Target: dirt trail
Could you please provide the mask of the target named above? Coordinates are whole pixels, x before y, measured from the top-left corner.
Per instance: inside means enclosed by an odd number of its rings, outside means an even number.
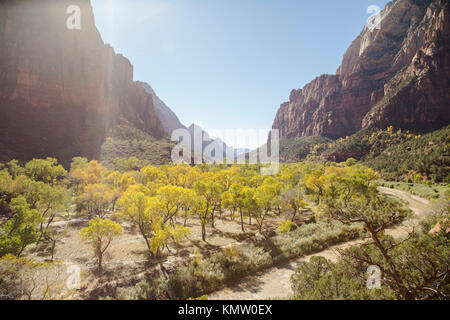
[[[335,262],[338,258],[338,254],[336,249],[344,249],[356,245],[361,244],[363,240],[356,240],[333,246],[318,253],[302,257],[287,264],[278,267],[274,267],[246,277],[239,282],[209,295],[209,300],[230,300],[234,299],[241,300],[259,300],[289,297],[292,293],[290,282],[290,277],[301,263],[309,260],[313,256],[323,256]],[[405,191],[380,187],[380,191],[388,195],[394,196],[405,201],[410,209],[414,212],[414,217],[397,226],[388,229],[386,233],[396,237],[406,236],[408,231],[427,215],[431,204],[428,200],[412,195]]]

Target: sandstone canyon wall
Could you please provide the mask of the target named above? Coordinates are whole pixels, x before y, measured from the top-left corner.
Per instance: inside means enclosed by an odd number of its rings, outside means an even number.
[[[67,1],[42,0],[38,1],[19,0],[15,1],[1,1],[0,7],[0,162],[13,158],[26,160],[36,157],[54,156],[66,163],[74,156],[80,155],[98,159],[100,147],[109,131],[118,123],[127,123],[152,135],[159,139],[167,134],[155,112],[152,96],[145,91],[141,83],[133,82],[133,67],[128,59],[116,53],[109,45],[105,45],[95,25],[93,11],[89,0]],[[69,16],[66,12],[67,8],[75,2],[81,9],[81,30],[69,30],[66,26],[66,21]]]
[[[388,4],[381,14],[380,29],[370,29],[366,26],[361,33],[353,42],[345,54],[341,65],[335,75],[323,75],[313,80],[302,89],[292,91],[288,101],[280,106],[273,124],[273,129],[280,129],[280,136],[286,138],[315,135],[337,138],[351,134],[364,127],[384,127],[388,125],[424,131],[440,128],[450,122],[450,5],[448,1],[440,0],[396,0]]]

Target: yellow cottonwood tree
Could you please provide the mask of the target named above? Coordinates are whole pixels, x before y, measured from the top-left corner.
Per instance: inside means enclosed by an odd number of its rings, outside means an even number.
[[[170,221],[173,226],[175,222],[174,221],[178,214],[180,213],[181,209],[186,207],[190,200],[189,197],[193,195],[191,191],[185,188],[171,185],[167,185],[158,189],[157,193],[157,197],[161,203],[163,210],[163,223]]]
[[[98,270],[101,271],[102,267],[103,255],[108,248],[112,241],[114,237],[119,236],[122,232],[122,227],[118,224],[108,219],[102,219],[98,217],[89,221],[89,226],[82,229],[81,234],[82,240],[87,240],[91,242],[94,252],[98,259]]]
[[[155,232],[163,222],[163,209],[161,203],[158,198],[149,196],[142,192],[136,192],[136,188],[133,187],[128,189],[118,201],[121,211],[118,216],[132,223],[137,226],[141,234],[144,239],[149,250],[152,250],[151,240],[155,233]]]

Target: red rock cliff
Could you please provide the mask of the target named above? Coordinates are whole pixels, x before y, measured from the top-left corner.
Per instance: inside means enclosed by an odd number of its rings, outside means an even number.
[[[20,0],[16,1],[1,1],[0,7],[0,160],[14,158],[26,160],[35,157],[55,156],[65,161],[76,155],[81,155],[96,159],[106,134],[117,123],[126,122],[158,138],[166,134],[154,110],[152,98],[139,83],[133,82],[133,67],[127,58],[114,52],[110,45],[105,45],[95,25],[92,7],[89,0],[68,1],[64,0],[55,1],[47,0],[35,1]],[[66,21],[69,16],[66,12],[67,8],[76,3],[81,9],[81,30],[69,30],[66,26]]]
[[[322,75],[301,89],[292,91],[288,102],[281,105],[273,124],[273,128],[280,129],[280,136],[289,138],[297,136],[319,135],[336,138],[351,134],[364,127],[395,125],[399,127],[427,130],[438,128],[450,122],[450,60],[449,2],[442,0],[397,0],[388,4],[381,14],[380,29],[369,30],[366,26],[353,42],[345,54],[341,65],[338,69],[336,75]]]

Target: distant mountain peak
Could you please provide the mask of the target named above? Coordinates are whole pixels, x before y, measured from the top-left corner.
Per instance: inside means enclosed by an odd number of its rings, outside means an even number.
[[[197,152],[204,152],[206,147],[213,143],[216,145],[222,145],[223,150],[224,154],[224,159],[227,154],[232,154],[234,158],[236,156],[247,153],[251,150],[247,148],[236,148],[229,146],[220,138],[212,139],[210,135],[197,124],[193,122],[188,128],[191,135],[192,148]],[[201,150],[196,146],[194,144],[194,137],[203,137],[203,142],[201,146]]]

